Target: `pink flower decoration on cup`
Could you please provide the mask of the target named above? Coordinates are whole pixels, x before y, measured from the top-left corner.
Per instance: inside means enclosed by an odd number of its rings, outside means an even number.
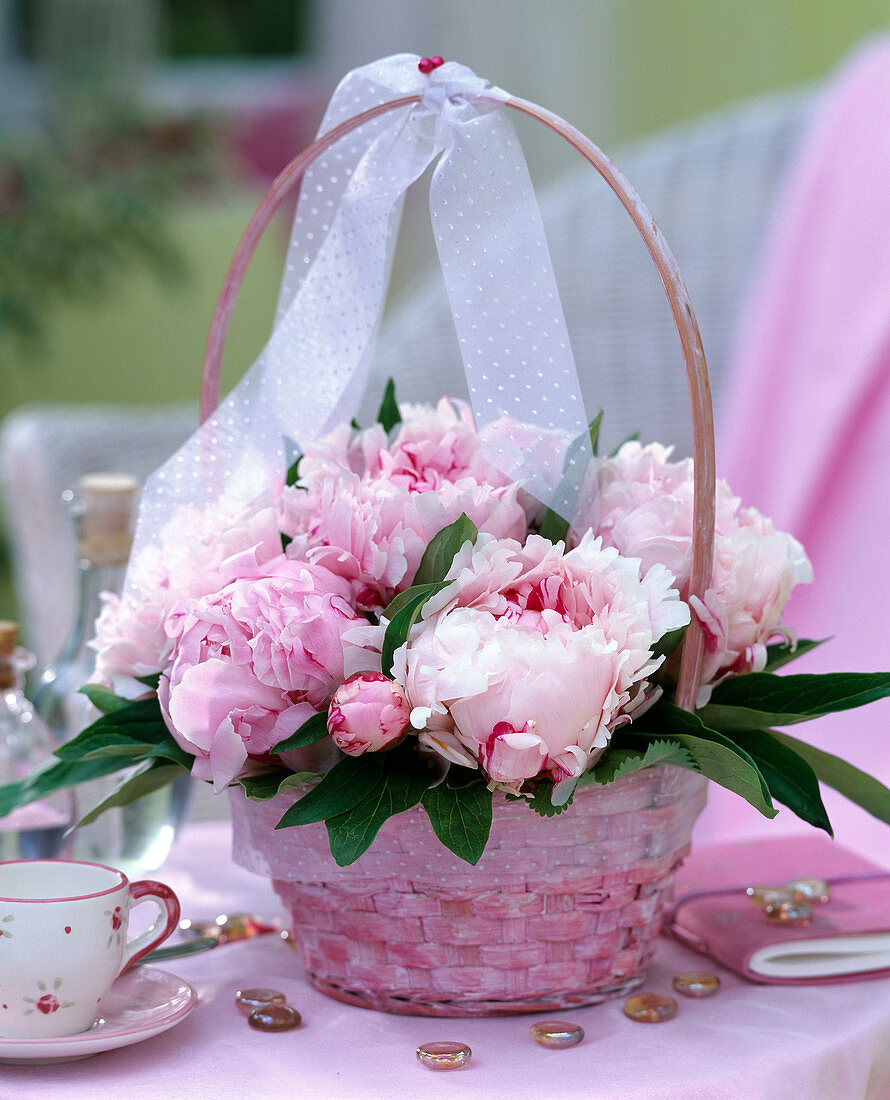
[[[36,1003],[37,1010],[46,1015],[52,1014],[60,1008],[60,1003],[54,995],[50,994],[45,994],[38,999]]]
[[[357,756],[369,751],[382,751],[395,747],[406,737],[410,724],[410,708],[404,692],[400,685],[378,672],[359,672],[348,678],[335,692],[329,711],[328,730],[339,749],[348,755]]]

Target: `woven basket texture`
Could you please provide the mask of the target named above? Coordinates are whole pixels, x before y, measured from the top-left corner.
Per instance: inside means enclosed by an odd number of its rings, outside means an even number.
[[[246,868],[269,876],[289,911],[310,982],[328,995],[355,1005],[396,1013],[435,1016],[479,1016],[548,1011],[596,1003],[641,984],[673,892],[673,871],[688,851],[692,826],[705,802],[707,781],[693,771],[663,766],[643,770],[605,787],[582,787],[565,813],[545,820],[525,805],[496,798],[490,843],[476,868],[456,859],[437,839],[421,806],[387,821],[367,853],[351,867],[338,868],[330,855],[326,830],[320,823],[274,832],[274,824],[294,798],[293,792],[264,803],[251,802],[233,790],[234,856]]]

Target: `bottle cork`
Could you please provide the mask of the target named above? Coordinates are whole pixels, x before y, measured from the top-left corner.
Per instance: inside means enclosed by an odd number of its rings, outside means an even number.
[[[121,565],[127,562],[131,548],[137,495],[140,485],[137,479],[127,474],[102,472],[85,475],[78,481],[77,494],[80,503],[79,512],[78,551],[81,557],[95,565]]]
[[[14,659],[14,655],[18,644],[19,626],[17,622],[8,620],[0,620],[0,690],[5,691],[15,686],[17,675]]]
[[[17,622],[9,620],[0,620],[0,658],[5,658],[10,656],[14,651],[18,644],[19,626]]]

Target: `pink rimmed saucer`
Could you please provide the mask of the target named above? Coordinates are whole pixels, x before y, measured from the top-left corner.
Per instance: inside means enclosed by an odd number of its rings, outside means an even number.
[[[102,1003],[100,1016],[89,1030],[81,1034],[45,1039],[0,1038],[0,1064],[48,1064],[85,1059],[95,1054],[136,1043],[167,1030],[185,1018],[197,1004],[197,995],[189,984],[175,975],[154,967],[145,965],[133,968],[116,981]]]

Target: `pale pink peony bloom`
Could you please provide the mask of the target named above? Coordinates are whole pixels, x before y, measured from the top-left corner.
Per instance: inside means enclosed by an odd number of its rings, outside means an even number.
[[[579,776],[608,743],[611,729],[660,663],[650,652],[661,634],[687,624],[690,614],[672,587],[672,576],[659,564],[640,577],[639,561],[625,558],[590,537],[569,553],[538,536],[530,536],[525,545],[481,534],[475,545],[464,545],[447,576],[451,583],[428,601],[406,644],[395,652],[393,673],[404,684],[420,742],[452,761],[480,765],[494,783],[512,790],[543,771],[557,781]]]
[[[250,757],[262,756],[320,709],[324,709],[344,675],[342,635],[359,622],[347,600],[348,584],[321,567],[290,560],[280,554],[256,575],[233,581],[219,591],[178,605],[165,620],[171,644],[170,662],[160,680],[159,697],[164,718],[178,744],[196,756],[193,775],[212,779],[217,790],[242,773]]]
[[[779,531],[755,509],[744,508],[722,480],[717,484],[714,568],[711,585],[701,602],[693,601],[693,608],[705,630],[705,650],[702,680],[705,690],[730,672],[737,673],[763,668],[768,640],[779,633],[783,609],[795,585],[812,581],[812,568],[800,543],[790,535]],[[693,461],[669,462],[670,450],[656,443],[645,446],[630,441],[612,458],[597,462],[598,495],[590,511],[581,518],[607,544],[615,547],[623,554],[640,558],[643,570],[662,562],[675,576],[682,598],[688,599],[692,541]]]
[[[339,749],[348,755],[357,756],[369,751],[382,751],[395,747],[404,739],[410,727],[410,708],[401,686],[379,672],[364,671],[349,677],[336,691],[329,709],[328,731]]]
[[[299,556],[324,566],[349,582],[356,607],[381,611],[397,592],[411,583],[428,544],[437,533],[465,513],[479,529],[500,538],[524,538],[528,520],[517,498],[516,485],[494,488],[466,478],[456,483],[444,483],[435,491],[415,491],[407,485],[382,477],[365,481],[345,469],[339,474],[310,482],[305,489],[286,490],[282,498],[282,529],[294,539],[287,556]]]
[[[219,505],[204,512],[190,506],[179,508],[161,532],[156,543],[145,546],[130,568],[124,596],[104,595],[104,606],[96,625],[96,634],[90,645],[97,653],[95,680],[109,685],[117,676],[143,676],[162,670],[169,656],[169,641],[164,623],[173,605],[217,591],[233,579],[258,574],[264,564],[282,553],[276,510],[263,499],[248,508]]]

